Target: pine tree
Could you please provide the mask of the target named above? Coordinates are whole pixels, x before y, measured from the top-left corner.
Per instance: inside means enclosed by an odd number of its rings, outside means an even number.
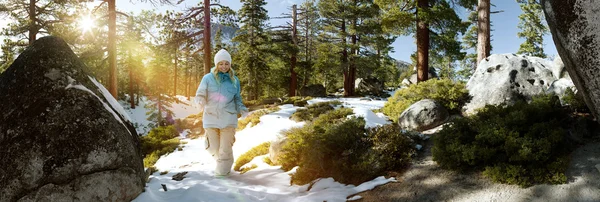
[[[394,59],[389,56],[389,53],[394,49],[391,45],[397,37],[384,30],[382,24],[381,9],[376,5],[372,5],[366,12],[370,12],[370,17],[363,19],[360,28],[360,33],[364,33],[360,38],[361,49],[360,53],[361,56],[358,61],[358,66],[363,68],[358,68],[358,78],[376,78],[384,83],[388,82],[392,85],[397,82],[399,74],[396,67]]]
[[[159,46],[153,48],[153,60],[149,62],[149,68],[146,75],[147,81],[150,85],[147,86],[148,92],[147,96],[148,100],[146,108],[148,108],[147,117],[148,120],[155,122],[160,125],[166,125],[167,121],[165,117],[172,116],[173,112],[169,109],[171,108],[171,103],[176,102],[176,99],[168,95],[168,89],[171,83],[169,77],[169,66],[171,63],[172,58],[170,55],[171,50],[165,49]]]
[[[300,61],[298,63],[297,71],[299,75],[299,87],[301,89],[311,83],[315,61],[320,55],[317,54],[318,36],[321,25],[318,9],[315,0],[306,0],[299,8],[302,12],[299,13],[298,22],[299,20],[298,29],[298,34],[300,39],[298,44]]]
[[[468,53],[465,57],[461,64],[462,68],[460,71],[461,76],[466,78],[470,77],[472,73],[477,67],[477,54],[476,50],[477,46],[477,11],[473,9],[469,14],[467,21],[471,24],[466,33],[462,39],[463,43],[462,46],[463,50],[467,51],[469,50],[473,50],[472,53]]]
[[[117,84],[118,86],[117,75],[117,41],[116,34],[117,36],[116,25],[117,17],[116,0],[105,0],[104,2],[108,4],[108,42],[107,46],[108,58],[109,71],[108,88],[109,92],[116,98],[118,97],[118,93]],[[140,0],[143,1],[149,1],[153,3],[158,2],[162,4],[172,4],[171,0]]]
[[[482,60],[490,55],[491,48],[490,37],[491,39],[490,30],[490,9],[491,3],[490,5],[490,0],[479,0],[478,7],[477,5],[478,15],[477,21],[478,27],[477,36],[478,40],[477,47],[477,65]]]
[[[238,13],[240,21],[242,25],[239,31],[241,33],[235,37],[232,41],[239,43],[238,47],[239,51],[234,55],[235,59],[234,59],[240,80],[246,88],[241,90],[248,95],[247,100],[255,100],[261,97],[263,88],[261,84],[269,72],[265,59],[265,46],[269,43],[269,39],[266,33],[265,29],[267,25],[268,16],[265,8],[266,2],[263,0],[241,0],[242,6]]]
[[[142,37],[141,31],[139,27],[136,27],[137,21],[133,16],[130,16],[124,34],[122,42],[119,44],[122,48],[119,55],[123,55],[122,65],[127,71],[127,75],[125,79],[124,76],[119,77],[127,87],[128,91],[128,95],[131,108],[135,108],[136,103],[135,94],[139,99],[140,95],[140,89],[141,83],[144,79],[142,72],[143,65],[142,61],[146,51],[146,47],[143,43],[144,39]]]
[[[14,52],[15,54],[14,47],[14,46],[7,45],[3,45],[1,48],[2,54],[0,57],[0,73],[1,73],[7,69],[12,63],[14,61],[15,57]],[[8,39],[4,39],[4,44],[8,44],[12,42]]]
[[[415,33],[417,40],[417,52],[416,57],[418,82],[425,80],[429,71],[429,64],[444,65],[445,69],[456,60],[461,59],[465,56],[460,50],[460,44],[458,41],[458,33],[465,33],[468,24],[462,22],[451,4],[452,3],[465,7],[474,4],[473,0],[457,0],[455,1],[447,0],[415,1],[407,0],[374,0],[383,10],[383,16],[382,23],[384,30],[388,30],[397,35],[406,35],[411,33]]]
[[[339,0],[320,0],[318,4],[318,9],[322,19],[323,26],[321,35],[322,41],[329,41],[332,46],[333,44],[332,50],[338,50],[337,55],[339,59],[339,68],[343,74],[343,79],[344,96],[348,95],[350,86],[348,84],[350,66],[349,59],[349,41],[348,43],[349,30],[348,25],[350,22],[349,18],[350,14],[349,1]]]
[[[521,44],[517,53],[522,54],[539,57],[545,58],[546,56],[543,49],[543,36],[549,32],[548,28],[544,22],[544,16],[540,2],[537,0],[516,0],[520,5],[520,7],[523,12],[519,17],[519,23],[518,27],[521,31],[517,33],[518,37],[526,39],[522,44]]]
[[[437,1],[435,5],[431,8],[431,15],[436,17],[431,19],[430,28],[431,38],[430,36],[429,66],[435,68],[441,78],[442,77],[453,79],[455,78],[455,61],[464,59],[466,53],[462,51],[461,44],[458,38],[459,34],[464,34],[469,26],[469,22],[463,22],[452,7],[451,3],[447,1]]]
[[[0,16],[5,15],[11,20],[7,27],[2,29],[3,35],[15,37],[17,38],[15,44],[21,46],[26,46],[31,44],[38,38],[38,34],[50,34],[53,27],[58,23],[63,23],[66,18],[70,17],[66,8],[66,6],[71,6],[80,2],[73,0],[50,1],[46,0],[29,0],[25,1],[21,0],[4,0],[0,5]]]

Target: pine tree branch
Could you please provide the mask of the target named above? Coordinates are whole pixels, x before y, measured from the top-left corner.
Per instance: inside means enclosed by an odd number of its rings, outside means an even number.
[[[186,9],[187,14],[184,17],[179,19],[179,22],[181,22],[189,20],[197,17],[198,15],[203,14],[205,8],[203,7],[197,6],[199,7],[193,7]],[[210,4],[209,8],[210,7],[214,6],[218,6],[222,8],[227,6],[224,6],[220,4]]]

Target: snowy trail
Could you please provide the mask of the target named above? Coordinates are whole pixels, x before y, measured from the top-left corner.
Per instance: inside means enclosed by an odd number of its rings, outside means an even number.
[[[320,179],[308,191],[308,185],[299,186],[290,184],[290,174],[296,170],[285,172],[277,166],[271,166],[261,161],[265,156],[256,157],[251,163],[255,164],[259,167],[242,174],[233,171],[227,178],[213,178],[213,170],[216,165],[212,157],[206,152],[203,138],[196,139],[181,139],[187,142],[182,151],[176,151],[160,158],[155,166],[160,171],[170,171],[166,174],[161,176],[159,171],[150,176],[151,180],[146,186],[146,191],[133,201],[256,201],[345,201],[349,196],[395,180],[381,177],[357,186],[340,184],[331,178]],[[260,117],[261,122],[254,126],[237,132],[236,139],[233,149],[235,159],[250,149],[260,144],[274,139],[285,129],[302,126],[304,122],[298,123],[288,119],[298,108],[291,105],[281,105],[279,111]],[[346,107],[353,107],[357,115],[367,117],[369,124],[374,126],[387,123],[384,118],[374,114],[371,109],[381,108],[384,102],[366,101],[361,101],[357,99],[347,100],[340,99]],[[172,176],[181,172],[188,172],[182,181],[171,180]],[[161,184],[166,185],[168,192],[164,191]]]

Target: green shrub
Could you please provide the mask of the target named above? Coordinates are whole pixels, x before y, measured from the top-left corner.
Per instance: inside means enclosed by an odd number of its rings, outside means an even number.
[[[300,139],[298,146],[299,161],[298,168],[292,178],[292,182],[296,184],[306,184],[318,178],[327,177],[331,177],[343,183],[349,183],[356,184],[374,177],[365,174],[359,170],[355,169],[359,164],[360,157],[368,150],[366,139],[364,126],[365,122],[362,118],[353,118],[340,123],[327,126],[313,126],[314,133],[310,134],[305,134],[302,138],[292,137],[292,141]]]
[[[292,176],[292,184],[305,184],[319,178],[332,177],[336,180],[343,183],[358,184],[371,179],[389,170],[394,170],[406,164],[414,150],[414,146],[409,138],[399,132],[396,127],[390,125],[368,130],[365,129],[365,120],[361,117],[355,117],[347,118],[348,114],[352,114],[352,109],[342,108],[322,115],[303,127],[293,128],[284,132],[288,139],[287,143],[283,146],[283,150],[280,162],[284,171],[299,166]]]
[[[264,115],[278,111],[280,109],[277,107],[269,107],[271,108],[262,109],[255,111],[250,114],[245,118],[238,121],[238,126],[237,131],[239,131],[245,129],[248,125],[249,123],[253,123],[249,126],[251,127],[259,123],[260,123],[260,117]]]
[[[412,132],[401,130],[398,124],[389,124],[369,129],[368,133],[369,135],[369,141],[373,144],[369,162],[373,162],[366,166],[371,166],[373,170],[379,173],[388,170],[397,170],[409,164],[412,155],[416,153],[414,141],[410,137]]]
[[[455,119],[434,137],[434,145],[432,149],[433,158],[441,167],[461,171],[470,171],[485,170],[483,174],[498,182],[529,186],[535,183],[562,183],[566,182],[565,172],[567,167],[572,146],[567,141],[567,133],[563,125],[569,117],[566,111],[562,109],[558,100],[555,96],[534,97],[532,103],[518,102],[512,106],[487,106],[471,117]]]
[[[270,142],[265,142],[251,149],[245,153],[240,156],[236,161],[234,166],[234,170],[237,171],[241,171],[241,167],[246,164],[250,162],[253,159],[258,156],[265,155],[269,153]],[[246,173],[249,169],[245,171]]]
[[[285,98],[281,104],[292,104],[295,106],[303,107],[308,104],[307,103],[308,100],[313,99],[313,98],[309,96],[305,97],[298,96],[295,96],[291,97]]]
[[[168,153],[172,152],[180,146],[179,134],[175,128],[176,127],[172,126],[163,126],[154,128],[150,131],[148,135],[141,137],[142,154],[145,156],[144,161],[144,167],[152,167],[161,156]]]
[[[570,109],[577,112],[589,112],[589,109],[586,104],[582,97],[575,94],[571,88],[567,88],[564,95],[562,99],[563,99],[564,103],[569,106]]]
[[[299,108],[290,118],[295,121],[298,122],[306,121],[310,121],[317,117],[318,115],[323,114],[334,109],[333,105],[334,106],[343,104],[340,101],[336,100],[334,101],[320,102],[306,106],[306,108]]]
[[[410,85],[409,87],[398,90],[396,92],[393,96],[389,98],[382,110],[392,121],[397,122],[399,115],[411,105],[423,99],[433,99],[437,101],[448,109],[450,113],[460,113],[461,108],[469,99],[468,92],[463,82],[457,82],[447,79],[432,79],[416,84]]]

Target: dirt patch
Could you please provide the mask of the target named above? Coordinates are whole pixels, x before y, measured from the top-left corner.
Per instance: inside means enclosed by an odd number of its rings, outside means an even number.
[[[401,176],[397,177],[398,182],[385,184],[369,191],[358,193],[363,198],[356,201],[365,202],[396,201],[522,201],[600,201],[600,172],[595,166],[600,163],[600,140],[590,141],[573,152],[571,161],[567,171],[568,183],[557,185],[536,185],[525,189],[518,186],[495,183],[477,173],[464,174],[442,169],[433,161],[431,153],[432,141],[428,140],[425,144],[422,151],[414,161],[412,166]]]

